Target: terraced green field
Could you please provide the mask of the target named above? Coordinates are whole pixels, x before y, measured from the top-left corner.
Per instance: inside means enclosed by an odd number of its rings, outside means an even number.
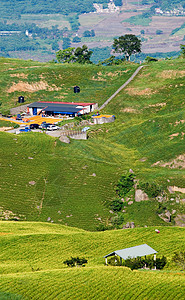
[[[30,61],[24,61],[16,59],[10,59],[0,58],[0,65],[1,69],[0,80],[0,101],[2,104],[1,111],[18,105],[17,101],[20,94],[25,97],[26,104],[36,101],[50,101],[83,102],[96,102],[100,105],[120,87],[132,74],[136,70],[137,66],[136,64],[127,64],[120,66],[113,66],[109,68],[102,66],[71,64],[42,63]],[[79,94],[74,94],[73,87],[77,85],[80,85],[81,91]]]
[[[155,227],[101,232],[89,232],[74,228],[54,224],[23,222],[0,222],[0,248],[1,252],[0,263],[0,299],[7,299],[114,299],[184,299],[185,285],[185,277],[184,271],[180,271],[171,261],[174,252],[183,249],[185,241],[185,228],[179,228],[159,227],[161,233],[156,235]],[[143,270],[133,271],[124,267],[117,267],[105,266],[103,256],[117,249],[134,246],[142,243],[146,243],[158,251],[157,257],[164,255],[168,258],[168,264],[163,271],[149,271]],[[70,258],[70,256],[76,257],[76,256],[88,258],[88,264],[83,268],[68,268],[63,263],[64,260]]]
[[[43,134],[29,133],[16,136],[5,133],[0,134],[1,181],[0,179],[1,195],[2,218],[54,222],[91,230],[102,224],[108,225],[112,216],[110,208],[104,204],[116,197],[115,187],[120,177],[130,169],[134,171],[137,181],[159,184],[167,194],[167,199],[164,204],[170,212],[174,211],[173,220],[176,216],[185,214],[183,200],[185,196],[182,192],[169,194],[168,187],[173,186],[180,188],[185,188],[185,180],[183,160],[181,164],[173,163],[174,159],[184,154],[184,122],[185,118],[184,103],[184,71],[185,61],[181,59],[175,59],[146,65],[136,78],[104,109],[104,113],[115,114],[116,119],[114,123],[91,127],[88,141],[71,141],[70,145],[63,144],[57,139],[49,137]],[[95,101],[101,104],[129,77],[138,65],[128,64],[122,66],[106,67],[46,64],[0,59],[4,70],[1,74],[1,94],[3,105],[13,106],[14,101],[20,93],[18,91],[7,93],[3,96],[2,91],[15,87],[20,87],[20,82],[35,82],[34,88],[38,87],[37,83],[41,81],[47,83],[49,87],[32,93],[27,91],[24,95],[30,101],[41,99],[48,100],[56,100],[60,99],[68,101],[74,100],[75,95],[71,94],[73,85],[78,84],[83,90],[74,101]],[[137,203],[133,200],[131,205],[124,201],[124,223],[133,221],[136,226],[167,225],[173,225],[174,223],[165,223],[157,214],[159,203],[153,199]],[[172,167],[161,166],[172,161]],[[51,86],[55,89],[62,86],[61,90],[50,91]]]

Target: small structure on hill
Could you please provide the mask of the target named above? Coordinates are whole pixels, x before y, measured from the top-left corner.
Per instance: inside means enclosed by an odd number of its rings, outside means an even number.
[[[114,115],[110,115],[96,114],[98,115],[93,115],[92,118],[94,122],[94,124],[97,124],[110,123],[115,121],[115,117]]]
[[[98,107],[97,103],[84,103],[64,102],[53,102],[45,101],[47,102],[39,101],[28,105],[29,111],[31,115],[43,115],[41,114],[52,116],[64,115],[72,117],[89,113],[93,111],[98,108]]]
[[[140,245],[132,247],[119,250],[117,250],[105,256],[104,255],[106,266],[107,264],[107,257],[114,256],[115,256],[115,260],[117,255],[118,256],[120,257],[120,261],[122,264],[122,259],[125,260],[127,259],[140,257],[149,255],[154,254],[154,261],[156,261],[156,255],[157,251],[156,251],[152,248],[146,244],[141,244],[143,245]]]

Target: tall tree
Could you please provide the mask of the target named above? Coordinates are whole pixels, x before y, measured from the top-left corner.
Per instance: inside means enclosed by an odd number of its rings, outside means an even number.
[[[81,64],[85,64],[86,63],[91,64],[90,58],[93,52],[89,50],[87,46],[85,45],[83,45],[81,49],[81,47],[74,48],[70,48],[72,47],[63,50],[59,50],[56,54],[57,61],[60,63],[72,63],[76,62]]]
[[[127,34],[123,36],[121,36],[117,39],[114,39],[113,48],[114,48],[114,52],[119,53],[124,53],[126,58],[129,60],[130,60],[130,56],[133,54],[142,52],[141,51],[141,40],[136,37],[135,35],[131,34]]]
[[[185,45],[182,45],[181,43],[180,47],[182,56],[183,56],[184,59],[185,57]]]
[[[69,63],[74,62],[75,59],[74,54],[74,50],[76,49],[71,47],[63,50],[61,50],[57,51],[56,54],[57,61],[60,63]]]
[[[90,60],[90,58],[93,52],[89,50],[87,46],[85,45],[83,45],[81,49],[81,47],[76,48],[75,52],[74,53],[76,61],[77,62],[81,64],[89,63],[93,63]]]

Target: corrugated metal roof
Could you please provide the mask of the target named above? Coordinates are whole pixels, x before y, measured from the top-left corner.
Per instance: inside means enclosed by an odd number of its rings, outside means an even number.
[[[45,109],[44,107],[44,111],[47,112],[59,112],[64,113],[66,112],[71,113],[69,112],[73,113],[76,113],[80,111],[82,109],[78,108],[77,108],[73,106],[58,106],[48,105]]]
[[[64,102],[51,102],[47,101],[45,102],[37,101],[39,102],[35,102],[28,105],[28,107],[33,108],[31,107],[43,108],[47,106],[51,106],[64,107],[68,106],[73,107],[82,106],[84,107],[89,105],[93,105],[95,103],[76,103],[68,102],[70,103]]]
[[[143,256],[157,253],[157,251],[156,251],[152,248],[146,244],[142,244],[144,245],[139,245],[134,247],[126,248],[121,250],[117,250],[103,257],[105,258],[110,256],[117,255],[125,260],[125,259],[132,258],[141,257]]]

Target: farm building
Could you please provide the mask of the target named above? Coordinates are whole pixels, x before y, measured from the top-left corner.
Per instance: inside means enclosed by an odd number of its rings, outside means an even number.
[[[98,107],[97,103],[76,103],[70,102],[72,103],[64,102],[47,102],[39,101],[31,104],[27,106],[27,112],[31,114],[32,115],[38,115],[42,114],[51,116],[56,115],[66,115],[72,117],[89,113],[94,110]]]
[[[98,115],[93,115],[92,118],[94,122],[94,124],[97,124],[110,123],[115,121],[115,116],[113,115],[106,115],[96,114]]]
[[[107,257],[114,256],[118,256],[120,257],[120,261],[125,260],[131,258],[133,258],[145,256],[149,255],[154,254],[154,260],[156,260],[156,255],[157,251],[156,251],[152,248],[146,244],[142,244],[144,245],[140,245],[133,247],[127,248],[119,250],[117,250],[105,256],[104,256],[106,264],[107,264]]]

